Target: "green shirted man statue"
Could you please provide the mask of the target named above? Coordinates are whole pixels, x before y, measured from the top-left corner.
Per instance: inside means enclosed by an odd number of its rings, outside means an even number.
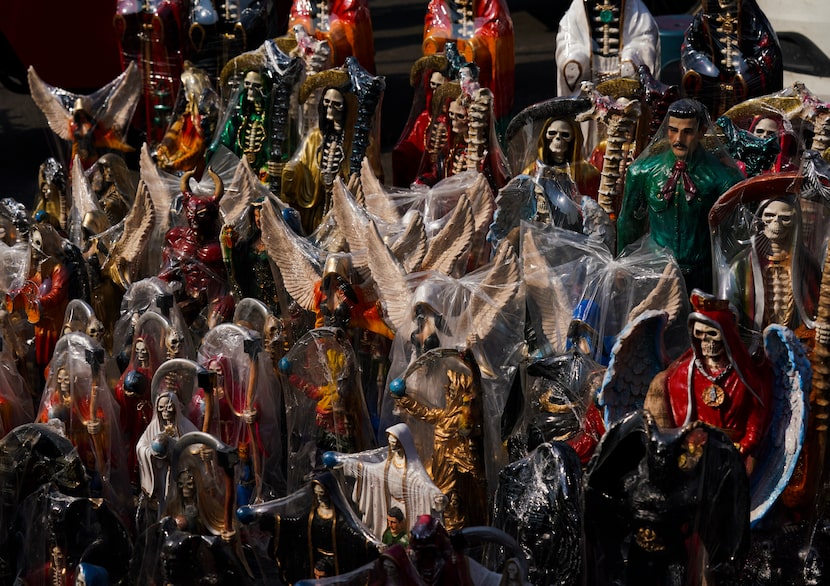
[[[670,105],[666,117],[666,136],[656,138],[645,152],[631,164],[627,172],[623,201],[617,223],[618,245],[619,252],[648,232],[657,244],[671,250],[683,272],[688,292],[696,288],[712,293],[712,258],[708,217],[709,211],[721,194],[745,177],[729,159],[721,160],[700,144],[709,126],[709,116],[704,105],[692,99],[681,99]]]

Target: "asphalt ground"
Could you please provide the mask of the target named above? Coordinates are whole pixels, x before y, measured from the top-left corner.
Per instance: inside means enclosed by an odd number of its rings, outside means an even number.
[[[386,90],[382,106],[381,133],[385,175],[391,179],[388,155],[399,137],[409,113],[413,92],[409,84],[409,72],[412,65],[422,54],[421,45],[426,4],[425,0],[370,0],[378,74],[386,77]],[[37,173],[39,165],[51,155],[60,160],[68,148],[49,128],[44,117],[28,95],[14,93],[0,85],[0,197],[12,197],[27,205],[31,205],[37,188]],[[558,23],[568,4],[561,1],[520,0],[509,2],[515,32],[516,86],[514,113],[533,103],[555,96],[554,46]]]

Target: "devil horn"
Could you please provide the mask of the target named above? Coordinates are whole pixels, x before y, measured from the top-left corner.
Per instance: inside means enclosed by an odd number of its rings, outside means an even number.
[[[207,172],[208,174],[214,182],[215,186],[214,195],[214,200],[217,204],[222,197],[224,193],[224,185],[220,176],[216,173],[215,173],[211,167],[208,167]]]
[[[194,168],[183,175],[181,179],[180,186],[180,191],[183,193],[189,193],[189,182],[191,178],[196,173],[196,169]]]

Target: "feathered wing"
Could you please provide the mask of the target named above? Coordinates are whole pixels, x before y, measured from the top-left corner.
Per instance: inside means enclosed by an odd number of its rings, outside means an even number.
[[[405,227],[403,232],[389,244],[390,249],[394,255],[403,265],[404,269],[407,274],[418,270],[422,265],[427,252],[428,242],[423,217],[417,210],[410,210],[404,217]]]
[[[69,109],[76,98],[84,98],[78,95],[65,93],[68,103],[64,102],[58,94],[55,87],[45,83],[36,73],[34,67],[29,66],[28,79],[30,92],[32,99],[45,116],[50,127],[61,139],[71,141],[73,137],[70,128],[71,115]]]
[[[429,240],[427,252],[421,264],[421,270],[432,270],[448,275],[452,272],[457,263],[465,253],[469,253],[471,241],[475,232],[475,220],[470,200],[466,194],[461,194],[455,207],[448,220],[441,229]]]
[[[84,249],[83,220],[89,212],[101,211],[89,180],[84,171],[78,155],[76,155],[73,161],[71,172],[71,203],[69,213],[69,233],[70,241],[83,250]]]
[[[153,200],[148,188],[144,181],[140,181],[134,202],[128,214],[121,223],[124,227],[120,237],[113,246],[107,259],[101,271],[125,290],[132,283],[144,277],[141,273],[142,263],[153,233],[156,229],[157,217]]]
[[[262,228],[262,235],[269,257],[278,267],[282,275],[285,288],[295,301],[307,310],[314,310],[314,288],[321,275],[320,253],[314,250],[312,245],[292,231],[271,205],[264,205],[261,216]]]
[[[349,192],[341,178],[337,178],[333,184],[332,193],[331,208],[335,223],[352,252],[366,248],[367,231],[370,219],[365,209],[360,207]]]
[[[368,256],[368,264],[377,287],[380,299],[385,311],[385,315],[391,323],[392,329],[398,330],[411,320],[412,312],[412,294],[407,283],[407,273],[402,265],[383,241],[375,225],[370,224],[367,234]]]
[[[475,335],[480,339],[484,339],[491,331],[497,319],[503,312],[509,303],[514,300],[519,293],[521,288],[519,260],[511,243],[505,240],[498,247],[492,262],[492,266],[487,275],[480,285],[480,294],[474,295],[470,301],[469,310]]]
[[[651,382],[657,374],[666,368],[667,360],[664,348],[663,336],[668,320],[668,315],[665,311],[647,310],[638,316],[636,320],[628,323],[618,336],[612,350],[610,359],[598,398],[598,403],[603,412],[606,429],[631,412],[642,408]]]
[[[361,166],[360,176],[363,195],[363,203],[370,212],[385,222],[390,223],[398,223],[401,217],[396,205],[385,190],[376,176],[368,159],[364,157]]]
[[[589,196],[583,196],[581,203],[583,219],[583,233],[589,236],[592,240],[596,240],[605,244],[609,251],[615,250],[616,246],[616,232],[614,223],[606,211],[602,209],[598,202]]]
[[[179,190],[180,180],[169,174],[158,169],[150,154],[148,145],[145,143],[142,147],[140,157],[140,176],[148,195],[152,201],[152,207],[154,215],[154,226],[147,248],[147,253],[142,276],[147,277],[158,274],[162,264],[162,252],[167,231],[172,227],[171,212],[173,202]]]
[[[568,296],[562,283],[557,276],[551,276],[548,264],[545,258],[539,250],[531,231],[525,230],[522,242],[522,269],[528,302],[535,306],[539,314],[542,331],[536,334],[543,334],[551,348],[553,354],[560,354],[565,351],[568,331],[572,316],[573,308],[570,304]]]
[[[473,211],[475,227],[475,235],[485,236],[493,219],[493,215],[495,210],[495,199],[486,177],[482,174],[478,174],[475,180],[471,186],[464,191],[469,199]]]
[[[807,417],[807,394],[810,388],[812,372],[810,364],[802,345],[791,330],[781,325],[774,324],[767,327],[764,332],[764,346],[766,354],[773,367],[774,378],[772,404],[769,408],[772,418],[757,455],[755,468],[750,476],[750,522],[753,526],[761,520],[789,483],[796,465],[805,437]]]
[[[106,92],[106,99],[99,111],[95,113],[96,120],[106,128],[112,129],[122,135],[126,132],[141,96],[142,80],[138,65],[133,61],[121,74],[99,91]]]
[[[270,193],[266,185],[261,182],[252,169],[246,158],[241,158],[232,178],[220,202],[221,213],[225,224],[236,225],[247,212],[251,203],[261,198],[268,198]]]
[[[682,275],[676,264],[668,261],[655,287],[648,296],[629,312],[627,323],[631,323],[646,311],[651,310],[661,310],[667,312],[667,324],[674,323],[684,305],[685,292]]]

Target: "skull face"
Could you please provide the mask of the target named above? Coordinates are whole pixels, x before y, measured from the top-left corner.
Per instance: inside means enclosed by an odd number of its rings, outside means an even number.
[[[157,404],[157,412],[159,420],[165,425],[169,425],[174,424],[176,415],[176,408],[174,403],[169,396],[164,395],[159,398]]]
[[[181,333],[176,329],[172,329],[165,340],[168,358],[178,357],[181,350],[181,346],[183,341]]]
[[[429,81],[429,89],[434,92],[437,88],[441,86],[446,81],[446,77],[442,73],[438,71],[434,71],[431,75]]]
[[[149,355],[148,350],[146,344],[144,340],[138,339],[135,343],[134,349],[135,361],[138,366],[145,367],[149,364]]]
[[[390,433],[387,433],[388,447],[390,452],[393,453],[398,452],[402,452],[403,450],[402,446],[396,436]]]
[[[182,499],[189,500],[194,498],[196,493],[195,480],[193,476],[189,471],[185,470],[178,475],[177,482],[177,486],[180,492]]]
[[[561,120],[554,120],[548,127],[545,132],[545,138],[547,142],[549,151],[555,163],[560,164],[565,163],[574,138],[571,126],[567,121]]]
[[[450,105],[448,115],[450,119],[452,132],[457,135],[465,136],[468,128],[468,115],[467,110],[461,102],[455,99]]]
[[[701,322],[694,322],[692,332],[693,336],[699,343],[702,356],[708,358],[718,358],[722,356],[724,352],[723,336],[719,329]]]
[[[763,233],[771,242],[779,244],[786,244],[789,240],[793,230],[795,219],[795,213],[794,206],[786,201],[778,200],[770,203],[764,208],[761,218],[763,225]]]
[[[56,376],[56,382],[57,382],[60,394],[67,397],[70,393],[70,376],[65,368],[60,368]]]
[[[245,92],[247,101],[251,103],[259,103],[263,101],[264,97],[264,85],[262,76],[259,72],[251,71],[246,74],[243,83],[243,88]]]
[[[322,99],[322,103],[326,119],[334,124],[336,128],[339,128],[343,120],[344,102],[344,98],[339,90],[331,88],[327,90]]]
[[[756,125],[753,131],[754,135],[765,139],[774,136],[778,134],[778,124],[774,119],[768,118],[762,118]]]
[[[104,333],[104,328],[103,324],[100,320],[96,319],[92,319],[87,327],[86,332],[89,337],[94,340],[100,343],[103,337]]]
[[[42,260],[48,256],[44,250],[44,237],[39,229],[32,230],[30,241],[32,253],[32,259],[36,262]]]
[[[315,482],[313,486],[313,490],[316,500],[320,504],[329,506],[331,503],[329,496],[325,488],[322,484]]]

